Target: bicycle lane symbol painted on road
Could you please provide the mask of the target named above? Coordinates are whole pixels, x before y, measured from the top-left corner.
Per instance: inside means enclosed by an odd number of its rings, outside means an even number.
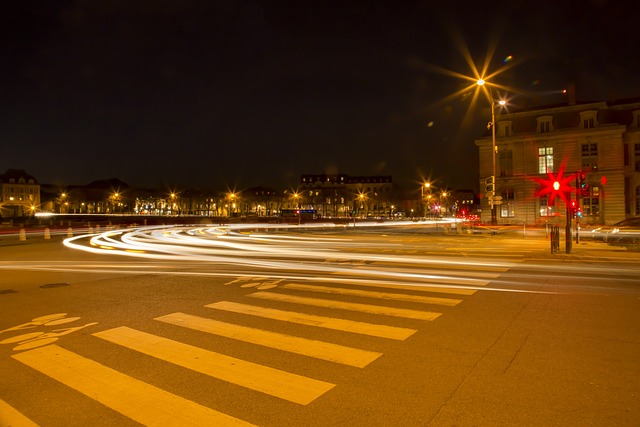
[[[55,329],[50,332],[33,332],[19,335],[0,341],[0,344],[19,344],[12,350],[17,351],[27,350],[50,344],[58,340],[60,337],[90,326],[97,324],[97,321],[80,326],[59,329]],[[33,319],[29,322],[14,326],[1,331],[0,334],[7,332],[18,331],[40,327],[47,327],[60,325],[70,323],[79,320],[81,317],[66,317],[68,313],[57,313],[52,315],[41,316]]]

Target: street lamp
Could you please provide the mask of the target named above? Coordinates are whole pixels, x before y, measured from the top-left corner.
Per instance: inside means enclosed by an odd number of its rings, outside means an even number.
[[[230,217],[234,215],[235,214],[236,206],[236,193],[232,192],[230,193],[229,194],[229,198],[231,205],[231,212],[228,212],[228,213]]]
[[[424,200],[425,195],[424,193],[426,188],[427,192],[431,191],[430,190],[431,184],[427,182],[422,186],[421,187],[421,204],[423,209],[424,217],[426,217],[426,213],[427,207]],[[428,198],[430,195],[431,194],[428,194]]]
[[[366,195],[363,193],[359,193],[358,195],[359,207],[360,215],[365,209],[365,205]],[[365,218],[366,216],[366,210],[365,212]]]
[[[177,195],[175,192],[171,192],[170,194],[171,204],[171,215],[175,214],[174,213],[177,209],[176,198],[177,200]]]
[[[496,147],[495,110],[495,105],[496,101],[493,97],[490,84],[485,86],[487,82],[483,79],[477,79],[477,85],[483,87],[483,86],[488,88],[488,93],[487,93],[491,106],[491,120],[490,124],[492,131],[492,180],[494,184],[494,188],[493,191],[495,192],[496,161],[497,145]],[[496,205],[494,203],[493,193],[489,200],[491,211],[491,225],[497,225]],[[503,100],[499,100],[498,103],[503,107],[507,102]]]

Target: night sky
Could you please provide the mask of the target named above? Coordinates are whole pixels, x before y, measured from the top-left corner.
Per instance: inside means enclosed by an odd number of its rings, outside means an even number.
[[[513,90],[509,94],[514,104],[559,103],[566,99],[561,90],[574,82],[579,100],[613,100],[640,96],[640,59],[640,8],[619,0],[543,1],[444,2],[390,0],[386,1],[92,0],[60,1],[0,0],[0,144],[0,174],[11,168],[24,169],[45,184],[72,185],[116,177],[134,187],[185,189],[240,189],[262,185],[279,189],[295,188],[302,174],[392,175],[395,183],[410,189],[426,178],[449,188],[477,190],[478,162],[474,140],[481,136],[490,117],[488,98],[481,98],[472,106],[472,94],[449,96],[469,84],[441,70],[473,75],[464,55],[467,51],[480,69],[489,56],[489,71],[504,70],[494,81]]]

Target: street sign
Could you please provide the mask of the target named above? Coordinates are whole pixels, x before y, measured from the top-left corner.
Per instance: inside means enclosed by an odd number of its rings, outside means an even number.
[[[500,205],[502,204],[502,200],[496,200],[494,197],[493,205]]]
[[[500,201],[502,200],[502,196],[493,196],[494,203],[495,205],[495,201]]]

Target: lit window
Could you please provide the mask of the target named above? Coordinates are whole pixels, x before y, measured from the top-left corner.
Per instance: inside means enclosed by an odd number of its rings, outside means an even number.
[[[515,217],[515,205],[514,201],[515,197],[514,188],[504,188],[501,194],[502,198],[502,204],[500,205],[501,209],[501,217],[506,218]]]
[[[539,151],[538,156],[539,156],[538,165],[539,165],[538,170],[539,174],[544,174],[550,172],[554,172],[553,155],[553,147],[541,147],[537,150]]]
[[[555,212],[555,206],[553,205],[549,206],[549,201],[550,197],[548,195],[546,196],[540,197],[539,202],[540,203],[539,208],[539,212],[541,217],[545,217],[554,216]]]
[[[589,188],[588,195],[582,198],[582,209],[583,215],[588,216],[598,216],[600,213],[600,206],[599,187],[595,186]]]

